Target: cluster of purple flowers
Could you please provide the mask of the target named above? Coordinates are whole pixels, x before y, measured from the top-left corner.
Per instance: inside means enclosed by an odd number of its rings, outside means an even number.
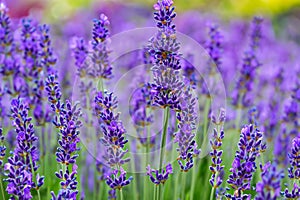
[[[28,116],[29,108],[27,104],[23,102],[18,98],[12,101],[11,106],[12,118],[14,119],[13,124],[16,128],[15,130],[17,134],[16,138],[17,142],[17,146],[12,154],[8,159],[8,163],[5,164],[5,169],[7,173],[8,178],[6,180],[8,183],[7,188],[7,192],[11,195],[11,199],[32,199],[31,191],[31,187],[32,188],[38,191],[44,182],[44,176],[40,177],[36,172],[38,168],[39,152],[37,146],[36,147],[38,138],[34,132],[34,127],[31,122],[32,118]]]
[[[272,164],[269,162],[264,165],[265,166],[260,165],[261,171],[262,171],[261,175],[262,181],[258,183],[257,182],[256,188],[257,194],[255,198],[257,200],[266,200],[264,199],[276,200],[280,195],[281,185],[281,181],[284,176],[283,172],[277,170],[277,166],[276,164]]]
[[[113,190],[119,189],[120,190],[131,182],[132,177],[126,178],[126,173],[121,166],[128,162],[129,162],[129,158],[123,158],[129,150],[125,150],[125,145],[128,141],[124,135],[126,131],[122,123],[119,118],[119,113],[116,112],[118,101],[113,95],[113,93],[103,92],[105,93],[99,92],[95,98],[95,110],[98,117],[100,126],[103,133],[103,138],[102,136],[101,141],[105,146],[105,152],[104,159],[106,162],[105,164],[109,165],[111,168],[116,167],[117,169],[113,170],[106,178],[106,182],[110,187]]]
[[[212,137],[210,141],[211,148],[212,150],[210,153],[212,163],[210,167],[209,168],[212,173],[212,175],[209,182],[213,186],[211,187],[217,188],[221,185],[223,181],[224,167],[222,164],[222,158],[223,150],[221,150],[222,145],[222,141],[225,135],[223,129],[223,125],[225,121],[225,110],[221,109],[218,119],[213,115],[212,116],[212,121],[217,127],[218,128],[214,128]]]
[[[56,113],[55,119],[53,120],[53,124],[58,128],[59,132],[59,137],[58,142],[59,146],[56,153],[56,161],[61,164],[62,168],[55,175],[61,180],[60,184],[61,188],[57,196],[52,191],[51,194],[53,200],[60,199],[76,199],[78,193],[76,177],[77,177],[77,170],[76,159],[78,156],[77,152],[81,149],[78,146],[79,140],[79,129],[82,125],[79,119],[81,115],[81,111],[77,104],[73,105],[67,100],[64,104],[61,100],[61,95],[59,83],[56,80],[55,75],[50,75],[46,82],[46,90],[48,93],[48,100],[51,105],[52,110]]]
[[[197,148],[197,144],[194,138],[195,136],[195,132],[197,128],[196,121],[197,123],[197,116],[196,112],[197,108],[197,98],[194,97],[192,93],[192,87],[189,85],[187,85],[184,90],[182,97],[181,102],[182,111],[178,113],[177,118],[178,122],[178,131],[175,136],[174,142],[178,143],[177,151],[179,152],[178,163],[180,166],[181,170],[186,172],[193,167],[194,163],[193,162],[193,158],[199,155],[201,151]]]
[[[288,170],[288,176],[293,182],[292,191],[289,191],[288,188],[284,191],[283,195],[288,199],[299,199],[300,197],[300,183],[299,185],[300,176],[300,137],[297,137],[293,139],[292,144],[291,151],[288,155],[290,164],[291,167]]]
[[[232,164],[232,168],[230,170],[231,173],[228,178],[227,182],[234,190],[234,195],[226,194],[226,197],[231,198],[242,198],[250,196],[242,192],[250,189],[251,182],[253,175],[257,168],[255,160],[266,148],[266,144],[262,140],[263,135],[260,131],[251,124],[243,127],[241,131],[240,138],[238,145],[238,149],[236,153],[235,158]]]
[[[262,37],[261,28],[262,18],[256,16],[253,20],[253,24],[251,36],[250,46],[249,50],[245,51],[243,61],[242,67],[240,72],[240,76],[236,84],[236,86],[233,95],[233,99],[232,104],[237,107],[239,108],[244,107],[248,107],[252,102],[252,97],[250,94],[253,88],[253,84],[255,76],[255,72],[257,68],[261,66],[261,64],[258,59],[257,56],[257,52],[256,52],[258,48],[260,43],[259,43]]]

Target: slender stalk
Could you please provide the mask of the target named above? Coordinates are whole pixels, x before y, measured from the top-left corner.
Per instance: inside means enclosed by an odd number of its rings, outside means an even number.
[[[186,180],[186,176],[187,174],[183,172],[181,173],[182,179],[182,183],[181,198],[183,200],[185,200],[185,192]]]
[[[191,187],[190,200],[193,200],[194,199],[194,195],[195,185],[197,173],[197,165],[196,167],[197,163],[197,160],[195,160],[195,165],[193,166],[192,173],[192,182]]]
[[[160,152],[159,169],[160,170],[162,170],[163,157],[165,152],[164,151],[164,147],[166,142],[166,138],[168,125],[170,110],[169,106],[168,108],[167,106],[164,111],[164,118],[163,131],[161,139]],[[160,200],[161,190],[161,185],[159,185],[158,195],[158,199]]]
[[[216,172],[214,180],[214,183],[211,190],[210,196],[210,200],[213,200],[215,196],[215,190],[216,186],[215,188],[216,182],[215,184],[216,179],[218,176],[219,175],[218,172]]]
[[[123,200],[124,199],[122,189],[118,190],[120,191],[120,199]]]
[[[5,195],[3,194],[5,194],[4,191],[2,179],[2,176],[0,176],[0,183],[2,198],[4,200],[5,199]]]
[[[212,187],[210,195],[210,200],[214,200],[214,192],[215,194],[214,190],[215,192],[215,187]]]

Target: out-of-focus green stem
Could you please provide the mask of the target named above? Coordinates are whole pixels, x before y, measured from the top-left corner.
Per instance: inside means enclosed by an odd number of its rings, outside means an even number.
[[[4,192],[3,184],[2,180],[2,176],[0,176],[0,184],[2,197],[3,200],[5,199]]]
[[[206,151],[208,142],[208,136],[207,132],[208,124],[208,115],[210,107],[210,98],[207,98],[205,103],[204,116],[203,121],[204,119],[203,126],[203,137],[204,135],[203,143],[202,147],[203,151]]]
[[[165,153],[164,148],[165,148],[166,138],[168,126],[169,116],[170,112],[170,108],[168,107],[167,106],[164,110],[164,118],[163,131],[161,139],[160,152],[159,168],[160,172],[162,170],[162,166],[164,154]],[[158,199],[160,199],[161,191],[161,187],[163,186],[159,185],[158,195]]]
[[[186,180],[186,176],[187,174],[183,172],[181,173],[182,177],[182,184],[181,195],[181,199],[184,200],[185,200],[185,192]]]

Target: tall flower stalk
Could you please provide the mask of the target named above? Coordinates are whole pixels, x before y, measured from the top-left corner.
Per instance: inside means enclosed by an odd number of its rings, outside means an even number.
[[[235,158],[232,164],[232,168],[230,170],[231,173],[228,178],[227,182],[231,187],[234,191],[234,195],[227,193],[225,196],[228,198],[250,198],[250,195],[242,193],[246,190],[249,190],[253,175],[256,170],[256,164],[255,160],[266,148],[266,147],[262,140],[263,135],[260,131],[251,124],[243,127],[241,131],[240,138],[238,145],[238,150],[236,151]]]
[[[41,199],[39,191],[44,182],[44,177],[39,175],[37,171],[39,167],[38,163],[39,157],[39,153],[38,149],[36,145],[38,138],[35,134],[34,127],[31,122],[32,118],[28,116],[29,107],[18,98],[12,101],[11,106],[12,118],[14,119],[13,124],[15,126],[15,130],[17,134],[16,138],[17,140],[17,145],[13,153],[8,159],[8,163],[5,164],[5,169],[7,173],[8,178],[6,180],[8,183],[6,191],[10,194],[12,199],[16,198],[21,199],[32,199],[31,189],[35,189],[38,194],[38,198]]]
[[[122,167],[125,163],[129,162],[129,158],[124,158],[128,150],[125,149],[125,145],[128,141],[124,135],[126,131],[119,117],[119,113],[116,112],[118,102],[117,101],[116,97],[113,96],[113,93],[103,92],[105,93],[99,92],[95,98],[95,111],[98,118],[101,129],[103,135],[100,141],[104,144],[105,148],[105,152],[103,158],[106,165],[110,166],[111,172],[105,177],[107,185],[113,190],[108,192],[111,193],[117,189],[120,191],[121,199],[123,199],[122,188],[127,185],[133,180],[132,176],[127,179],[126,175],[126,171]]]
[[[51,192],[52,198],[53,200],[60,199],[72,199],[76,200],[78,192],[77,187],[77,169],[76,160],[78,156],[78,151],[81,149],[77,146],[80,141],[79,136],[79,129],[82,125],[79,119],[81,115],[80,107],[78,108],[77,104],[73,105],[67,100],[64,105],[61,100],[61,96],[60,87],[54,75],[50,75],[46,82],[46,90],[48,93],[48,100],[51,105],[52,109],[56,114],[53,124],[58,128],[59,132],[59,138],[58,142],[59,146],[56,152],[56,160],[60,165],[60,170],[55,173],[56,177],[60,179],[60,184],[61,188],[56,196],[54,192]]]

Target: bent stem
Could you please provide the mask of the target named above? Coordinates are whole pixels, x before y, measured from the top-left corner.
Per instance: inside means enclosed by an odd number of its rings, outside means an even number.
[[[164,147],[166,142],[166,138],[168,125],[169,116],[170,112],[170,108],[168,107],[167,106],[164,110],[164,116],[163,133],[161,138],[160,153],[159,168],[160,172],[162,170],[162,166],[164,153]],[[160,189],[161,191],[161,186],[159,185],[158,195],[158,199],[160,199],[161,192]]]

